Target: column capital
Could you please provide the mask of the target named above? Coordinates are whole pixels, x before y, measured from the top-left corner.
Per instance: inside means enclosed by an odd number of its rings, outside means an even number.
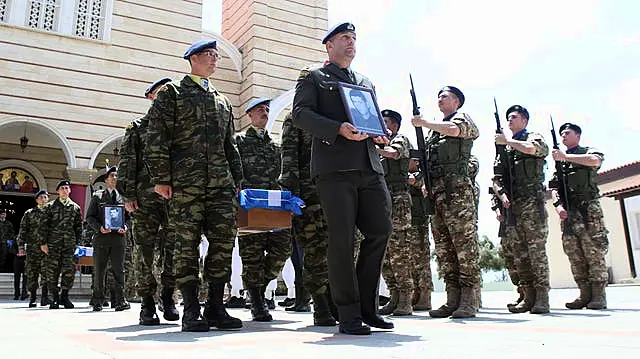
[[[86,186],[90,184],[91,181],[95,178],[97,171],[96,169],[79,168],[75,168],[67,167],[65,171],[65,175],[69,180],[73,184],[77,184]]]

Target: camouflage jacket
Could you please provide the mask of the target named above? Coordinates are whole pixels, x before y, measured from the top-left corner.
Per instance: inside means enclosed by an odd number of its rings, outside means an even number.
[[[145,156],[151,177],[151,184],[171,185],[175,189],[190,186],[205,188],[229,188],[240,187],[242,183],[242,164],[233,135],[235,131],[231,102],[215,89],[205,90],[187,75],[179,83],[171,82],[159,91],[146,117],[150,121],[146,136]]]
[[[282,136],[281,160],[282,162],[281,170],[278,182],[283,189],[288,190],[305,201],[308,205],[320,202],[316,192],[316,188],[311,177],[311,154],[312,134],[293,126],[293,119],[290,112],[285,118],[283,125]]]
[[[13,225],[10,221],[6,220],[1,222],[0,223],[0,247],[3,247],[7,246],[7,241],[9,240],[13,240],[15,234],[14,230]]]
[[[39,228],[42,224],[44,215],[44,211],[43,207],[35,207],[27,210],[24,214],[21,220],[19,232],[16,241],[20,249],[31,249],[35,248],[39,249],[37,236]]]
[[[80,206],[70,199],[65,205],[58,199],[47,203],[44,208],[43,222],[39,229],[39,245],[59,244],[67,245],[71,243],[78,245],[82,239],[83,224]]]
[[[266,131],[261,138],[254,127],[249,127],[245,132],[237,135],[236,138],[237,147],[241,157],[244,180],[242,188],[250,188],[276,190],[280,189],[277,183],[277,179],[281,169],[280,148],[272,140]]]

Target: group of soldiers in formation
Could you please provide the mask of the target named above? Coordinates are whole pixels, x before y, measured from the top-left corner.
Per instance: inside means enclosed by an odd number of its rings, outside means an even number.
[[[109,259],[116,284],[116,310],[128,309],[122,294],[124,239],[127,229],[105,230],[97,214],[101,204],[124,204],[131,218],[136,251],[136,288],[141,300],[140,325],[158,325],[155,295],[158,285],[152,271],[161,262],[160,297],[166,321],[179,320],[173,296],[176,286],[183,299],[182,330],[239,329],[244,324],[227,312],[223,298],[226,284],[230,281],[232,252],[236,238],[243,264],[242,279],[251,301],[250,308],[253,321],[267,322],[273,320],[265,301],[265,286],[279,275],[287,258],[301,248],[304,254],[302,278],[296,278],[296,305],[306,306],[312,299],[314,326],[339,326],[340,333],[366,335],[374,328],[393,329],[393,324],[381,315],[410,315],[415,310],[428,310],[431,317],[473,318],[479,308],[480,277],[477,220],[479,190],[475,182],[479,162],[470,153],[480,132],[469,115],[460,111],[466,99],[461,90],[449,85],[438,92],[438,105],[444,119],[435,122],[414,114],[410,124],[431,130],[424,142],[427,155],[412,159],[409,139],[398,133],[403,117],[393,109],[380,112],[390,136],[370,136],[350,124],[337,85],[343,83],[374,89],[369,79],[349,68],[355,54],[355,25],[345,22],[331,28],[324,39],[329,61],[303,69],[297,81],[293,107],[284,120],[281,146],[276,145],[266,130],[270,101],[266,98],[253,99],[245,109],[252,124],[245,132],[236,135],[231,101],[212,86],[208,78],[215,72],[219,56],[215,40],[201,40],[191,45],[184,55],[192,70],[178,82],[165,77],[150,86],[145,95],[153,102],[146,116],[128,125],[121,149],[120,167],[107,170],[107,189],[93,194],[86,221],[94,233],[95,276],[93,310],[102,310],[105,268]],[[513,313],[549,313],[549,271],[545,247],[548,231],[545,205],[544,165],[549,149],[542,136],[527,130],[529,112],[522,106],[512,106],[506,114],[512,137],[495,134],[496,146],[506,146],[506,154],[495,158],[491,204],[501,225],[500,236],[509,274],[521,297],[507,308]],[[562,242],[581,294],[567,308],[605,309],[607,274],[604,258],[608,245],[595,177],[603,159],[601,151],[579,145],[581,128],[567,122],[558,131],[567,150],[554,149],[551,156],[563,165],[550,184],[563,231]],[[28,260],[39,263],[44,256],[46,283],[53,296],[51,307],[72,307],[67,295],[73,281],[73,250],[83,228],[79,207],[68,198],[69,181],[62,181],[57,185],[58,199],[46,205],[47,193],[36,194],[37,207],[26,212],[17,241],[21,251],[27,242]],[[277,231],[237,236],[238,190],[249,188],[290,191],[306,202],[302,215],[294,217],[291,231]],[[435,309],[431,309],[431,277],[428,232],[430,223],[439,273],[446,285],[447,302]],[[381,274],[391,293],[389,302],[380,308],[378,291]],[[201,266],[198,249],[204,234],[208,242],[208,251]],[[34,304],[38,269],[34,267],[29,286]],[[199,300],[202,279],[207,287],[203,312]],[[62,280],[58,296],[58,277],[62,271]],[[559,193],[558,182],[566,185]]]

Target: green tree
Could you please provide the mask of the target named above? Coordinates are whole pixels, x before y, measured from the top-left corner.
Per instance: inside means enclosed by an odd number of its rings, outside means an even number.
[[[496,247],[487,235],[483,235],[479,243],[479,251],[480,257],[479,264],[481,269],[486,272],[491,271],[501,271],[505,269],[505,265],[503,257],[500,254],[500,247]]]

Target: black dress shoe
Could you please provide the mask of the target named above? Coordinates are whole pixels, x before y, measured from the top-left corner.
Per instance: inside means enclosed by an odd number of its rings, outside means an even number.
[[[131,309],[131,307],[129,303],[125,301],[120,303],[115,306],[115,311],[117,312]]]
[[[95,304],[92,306],[92,310],[95,312],[97,312],[102,311],[103,307],[98,303],[99,304]]]
[[[363,317],[362,321],[367,325],[371,326],[376,328],[389,330],[394,328],[394,324],[390,321],[385,320],[384,318],[379,315],[374,315],[376,316],[368,317]]]
[[[355,335],[371,335],[371,328],[367,325],[363,324],[360,319],[356,319],[346,322],[341,321],[339,327],[339,332],[344,334]]]

